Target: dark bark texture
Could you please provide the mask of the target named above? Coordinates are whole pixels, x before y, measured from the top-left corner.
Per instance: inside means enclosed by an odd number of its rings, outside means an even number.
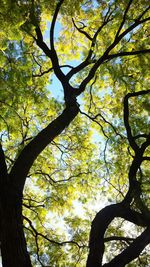
[[[17,192],[13,191],[13,187],[12,189],[9,185],[4,188],[3,187],[3,192],[1,192],[1,247],[2,261],[3,267],[12,267],[16,266],[21,267],[30,267],[32,266],[30,260],[30,258],[28,254],[27,249],[25,238],[23,230],[22,209],[22,196],[17,194]]]
[[[144,135],[145,141],[139,146],[136,141],[141,135],[135,137],[132,133],[132,130],[129,121],[129,105],[128,101],[131,97],[135,97],[144,95],[150,93],[150,90],[146,90],[127,94],[124,99],[124,124],[126,129],[127,137],[128,141],[134,152],[134,156],[128,172],[129,189],[122,201],[120,203],[108,206],[98,212],[94,219],[92,223],[91,228],[89,243],[89,253],[87,261],[87,267],[123,267],[127,264],[138,257],[142,251],[150,242],[149,228],[150,222],[150,213],[148,209],[141,199],[142,190],[141,189],[141,185],[137,178],[137,174],[142,162],[144,159],[144,154],[146,150],[150,144],[150,134]],[[105,233],[113,219],[119,217],[138,225],[145,227],[147,226],[146,230],[132,242],[129,246],[116,256],[108,263],[103,265],[103,258],[105,249],[104,245],[105,239]],[[133,200],[140,212],[138,212],[131,210],[132,202]]]
[[[23,150],[14,164],[9,175],[7,172],[7,167],[5,161],[5,156],[1,145],[0,148],[0,161],[1,165],[0,176],[0,235],[1,247],[2,261],[3,267],[32,267],[29,255],[27,250],[27,246],[23,229],[22,202],[23,189],[25,183],[26,177],[33,163],[37,157],[51,141],[63,131],[77,115],[79,110],[78,105],[74,105],[65,109],[60,116],[59,116],[53,121],[34,138]]]

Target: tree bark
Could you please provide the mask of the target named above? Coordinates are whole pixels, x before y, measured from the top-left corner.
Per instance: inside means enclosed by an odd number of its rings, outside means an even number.
[[[149,244],[150,240],[150,226],[148,227],[147,227],[145,231],[134,240],[127,248],[108,263],[103,265],[103,267],[123,267],[125,266],[132,261],[138,257],[145,247]]]
[[[0,171],[0,237],[1,247],[2,263],[3,267],[32,267],[29,255],[27,250],[27,246],[23,228],[22,203],[22,198],[23,190],[27,174],[33,163],[37,157],[51,141],[63,131],[77,115],[79,110],[78,106],[75,102],[71,107],[67,107],[61,114],[44,129],[23,149],[11,170],[10,174],[7,173],[7,169],[4,152],[0,144],[0,162],[1,166]]]
[[[27,175],[34,162],[38,156],[46,147],[48,145],[67,127],[69,126],[69,125],[77,115],[79,111],[79,107],[76,102],[72,106],[65,108],[61,115],[56,118],[56,119],[49,123],[47,127],[46,127],[35,136],[33,140],[28,144],[27,144],[18,157],[11,170],[10,175],[10,179],[16,188],[23,191],[24,186],[26,178]]]
[[[112,221],[115,218],[119,217],[136,224],[137,225],[145,227],[150,224],[150,221],[144,216],[140,213],[132,210],[127,205],[127,207],[123,204],[121,203],[117,203],[119,204],[113,204],[106,207],[97,213],[92,223],[90,235],[89,246],[89,252],[86,267],[99,267],[103,266],[102,263],[103,256],[104,252],[104,236],[107,229],[109,225]],[[140,245],[142,246],[137,249],[135,254],[131,253],[131,249],[126,250],[126,254],[128,250],[129,255],[127,254],[123,262],[120,258],[122,259],[123,255],[123,253],[115,257],[115,262],[111,261],[110,265],[107,266],[118,267],[124,266],[126,265],[121,265],[126,259],[127,263],[129,263],[127,255],[131,257],[137,257],[137,250],[138,252],[141,248],[141,252],[144,247],[143,243],[144,244],[148,244],[144,234],[142,236],[143,239],[137,238],[138,242],[134,243],[133,241],[134,246],[132,245],[129,247],[131,248],[135,246],[140,244],[139,240],[144,242]],[[118,264],[114,265],[113,264],[115,263],[114,262]],[[103,265],[106,266],[108,265]]]
[[[6,165],[4,152],[1,145],[0,143],[0,166],[1,164],[0,172],[0,241],[2,261],[2,267],[32,267],[28,253],[24,234],[23,230],[22,211],[22,193],[19,193],[10,182],[10,178],[8,174]]]
[[[2,262],[2,266],[5,267],[32,267],[31,263],[29,255],[28,255],[26,243],[23,229],[22,210],[22,196],[18,194],[8,185],[6,187],[6,185],[2,188],[1,193],[0,201],[1,229],[1,246]]]

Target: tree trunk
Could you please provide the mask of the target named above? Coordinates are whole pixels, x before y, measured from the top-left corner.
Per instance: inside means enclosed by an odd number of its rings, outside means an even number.
[[[22,151],[12,167],[11,171],[8,175],[4,152],[0,143],[0,161],[1,165],[0,172],[0,237],[1,247],[2,261],[3,267],[32,267],[29,255],[27,249],[27,247],[23,229],[22,206],[22,193],[28,172],[37,157],[53,139],[61,133],[73,120],[77,115],[79,111],[79,108],[76,102],[74,102],[71,107],[67,107],[61,114],[39,133]]]
[[[1,226],[0,224],[1,230],[1,244],[2,266],[5,267],[32,267],[29,255],[27,251],[27,248],[23,229],[22,208],[22,194],[17,194],[16,191],[18,190],[13,190],[13,186],[8,185],[3,188],[1,188],[0,204]]]

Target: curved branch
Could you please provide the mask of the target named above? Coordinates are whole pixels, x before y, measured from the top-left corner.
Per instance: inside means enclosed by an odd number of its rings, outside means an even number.
[[[147,139],[148,137],[148,135],[146,134],[139,134],[135,136],[134,135],[134,139],[144,138]]]
[[[96,62],[89,72],[85,79],[81,82],[78,92],[78,96],[79,95],[85,90],[85,88],[87,85],[91,80],[94,77],[95,73],[100,66],[101,65],[110,57],[109,53],[114,49],[123,38],[137,27],[147,21],[150,20],[150,17],[144,19],[142,20],[138,20],[140,19],[135,20],[135,22],[131,25],[119,35],[115,38],[111,45],[109,46],[108,47],[104,53]]]
[[[77,25],[76,25],[74,20],[72,17],[72,21],[74,26],[79,32],[83,34],[84,34],[91,42],[93,38],[85,31],[84,32],[83,27],[81,28],[77,27]]]
[[[91,42],[91,46],[89,50],[88,54],[85,60],[82,62],[68,73],[66,77],[68,78],[68,80],[74,75],[80,71],[82,70],[89,65],[96,62],[94,61],[96,60],[92,59],[93,50],[95,46],[96,42],[96,39],[98,35],[101,31],[106,24],[107,26],[107,23],[111,21],[111,17],[110,19],[111,13],[109,9],[105,16],[104,20],[101,26],[98,28],[93,37],[90,37],[90,35],[81,29],[80,28],[80,32],[84,34]],[[72,19],[73,21],[74,26],[79,30],[75,24],[74,19]]]
[[[87,117],[94,122],[95,122],[100,125],[101,129],[102,129],[101,125],[96,119],[99,117],[112,128],[116,135],[120,136],[122,138],[124,137],[118,132],[117,131],[114,125],[107,120],[105,118],[101,113],[99,113],[94,116],[93,117],[86,113],[80,110],[79,110],[81,114],[85,115]],[[103,129],[103,134],[108,138],[104,132],[104,131]]]
[[[76,116],[78,113],[79,109],[77,105],[75,105],[65,109],[62,114],[53,121],[44,129],[28,144],[26,146],[22,151],[11,170],[10,175],[10,179],[14,186],[20,191],[22,191],[24,186],[25,180],[30,168],[37,157],[51,141],[63,131],[70,123]]]
[[[37,231],[33,224],[32,225],[32,221],[28,218],[25,216],[22,217],[29,223],[29,225],[33,232],[33,235],[37,237],[37,236],[41,236],[41,237],[54,245],[62,246],[65,245],[70,244],[75,245],[80,248],[84,248],[87,246],[85,245],[80,245],[75,241],[74,240],[62,241],[63,242],[56,241],[52,239],[48,238],[48,236],[41,233]],[[24,227],[28,230],[30,230],[26,227]]]
[[[90,250],[89,253],[86,267],[100,267],[102,263],[102,261],[104,250],[104,235],[107,228],[114,218],[119,217],[120,217],[137,225],[144,226],[145,226],[149,225],[150,221],[142,215],[142,214],[132,210],[128,207],[125,206],[122,201],[122,203],[114,204],[111,205],[106,207],[99,212],[97,214],[94,219],[92,223],[90,236],[89,245]]]
[[[130,98],[130,94],[127,94],[124,98],[124,124],[126,129],[127,135],[128,140],[130,145],[134,151],[137,151],[138,147],[138,146],[135,141],[134,137],[132,135],[131,128],[129,122],[129,110],[128,99]]]
[[[129,122],[129,106],[128,102],[129,98],[138,96],[143,95],[150,93],[150,90],[142,90],[144,91],[140,91],[132,93],[128,93],[124,98],[124,123],[126,130],[129,143],[133,150],[136,151],[139,149],[138,145],[136,144],[134,136],[132,135],[131,128]]]
[[[41,70],[39,74],[32,74],[32,77],[40,77],[48,73],[53,70],[53,67],[52,67],[42,72]],[[60,68],[68,68],[73,69],[73,66],[69,65],[70,64],[66,64],[64,65],[60,65]],[[41,67],[40,70],[42,67],[41,65]]]
[[[64,1],[65,0],[59,0],[59,1],[56,7],[53,17],[50,29],[50,44],[52,52],[54,49],[55,51],[54,44],[54,30],[57,18],[60,8]]]
[[[35,29],[37,37],[38,38],[34,38],[38,46],[42,49],[46,56],[47,56],[51,59],[52,63],[52,66],[54,70],[54,72],[56,76],[60,81],[62,84],[64,88],[64,90],[68,90],[65,88],[68,86],[66,77],[62,71],[61,70],[61,66],[60,68],[58,57],[54,47],[54,29],[58,14],[61,6],[64,0],[60,0],[57,5],[54,13],[51,25],[50,32],[50,43],[51,49],[49,49],[49,48],[45,42],[43,40],[43,36],[40,28],[37,24]]]
[[[139,236],[124,250],[112,260],[107,264],[104,264],[103,267],[122,267],[127,266],[125,265],[129,263],[133,260],[136,259],[143,250],[150,242],[150,226],[148,227],[147,227],[145,231]]]

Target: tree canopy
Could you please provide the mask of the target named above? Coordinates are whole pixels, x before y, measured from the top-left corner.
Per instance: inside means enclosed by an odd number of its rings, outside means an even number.
[[[2,0],[0,10],[0,21],[1,25],[0,40],[0,62],[1,80],[0,99],[1,113],[0,136],[1,140],[0,153],[0,244],[3,267],[29,267],[34,266],[55,267],[100,267],[147,266],[150,262],[150,188],[149,184],[150,138],[149,124],[150,120],[150,100],[149,77],[150,45],[149,38],[150,5],[148,0],[137,1],[133,0],[124,1],[112,0],[56,0],[52,1],[44,0],[13,0]]]

